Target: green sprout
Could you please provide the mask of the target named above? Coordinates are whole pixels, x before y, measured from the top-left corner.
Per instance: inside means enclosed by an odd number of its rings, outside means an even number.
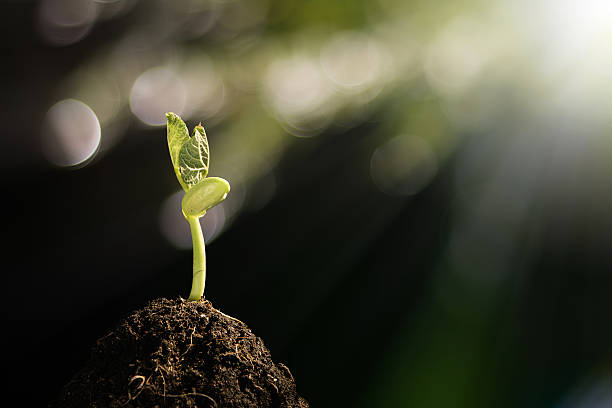
[[[182,200],[182,212],[190,226],[193,245],[193,279],[189,300],[195,301],[200,300],[203,296],[205,284],[206,271],[205,242],[199,219],[210,209],[225,199],[230,189],[230,185],[226,180],[216,177],[207,177],[209,165],[209,148],[205,131],[201,124],[197,125],[190,136],[186,125],[178,115],[168,112],[166,116],[167,120],[167,137],[170,154],[175,173],[180,184],[186,193]]]

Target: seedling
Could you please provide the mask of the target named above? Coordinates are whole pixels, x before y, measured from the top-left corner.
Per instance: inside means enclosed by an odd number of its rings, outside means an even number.
[[[209,169],[209,148],[205,131],[201,124],[197,125],[190,136],[187,127],[181,118],[175,114],[170,112],[165,114],[167,119],[167,137],[170,154],[175,173],[180,184],[186,193],[182,200],[182,212],[190,226],[193,245],[193,279],[189,300],[197,301],[201,299],[204,292],[206,273],[205,242],[199,219],[210,209],[225,199],[230,189],[230,185],[226,180],[216,177],[206,177]]]

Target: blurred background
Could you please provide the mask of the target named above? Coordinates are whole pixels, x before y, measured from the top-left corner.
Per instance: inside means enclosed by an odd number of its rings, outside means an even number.
[[[219,309],[246,322],[267,343],[275,360],[289,365],[301,393],[314,407],[518,407],[595,408],[612,407],[612,119],[612,3],[605,0],[482,1],[350,0],[44,0],[2,2],[0,11],[1,87],[0,173],[4,203],[2,311],[3,369],[10,378],[5,396],[21,396],[29,406],[43,406],[85,361],[90,347],[125,315],[156,297],[187,297],[191,280],[191,244],[187,225],[180,213],[181,192],[167,152],[164,112],[180,113],[190,129],[202,120],[212,149],[210,175],[227,178],[233,188],[227,200],[203,217],[208,257],[207,297]]]

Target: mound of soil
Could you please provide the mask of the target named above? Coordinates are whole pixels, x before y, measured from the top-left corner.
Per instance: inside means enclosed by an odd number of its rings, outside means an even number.
[[[63,407],[292,407],[306,408],[309,404],[297,394],[294,380],[286,365],[274,363],[268,350],[261,339],[255,336],[243,322],[226,315],[214,308],[209,301],[192,302],[181,299],[158,299],[124,319],[116,329],[97,341],[88,364],[64,388],[54,406]]]

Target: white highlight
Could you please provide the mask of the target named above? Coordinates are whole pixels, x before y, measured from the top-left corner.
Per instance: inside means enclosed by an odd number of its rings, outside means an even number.
[[[303,133],[293,133],[298,136],[310,136],[329,122],[330,107],[333,94],[331,84],[322,71],[317,61],[304,55],[280,59],[273,62],[268,69],[265,78],[265,93],[272,108],[281,120],[293,128],[303,130]]]
[[[381,45],[367,35],[355,32],[347,32],[335,36],[324,48],[321,54],[321,65],[326,75],[342,90],[348,92],[355,92],[371,86],[382,79],[388,72],[388,67],[390,63],[390,58]]]
[[[62,46],[73,44],[84,38],[90,31],[93,26],[98,14],[98,8],[95,1],[91,0],[43,0],[40,5],[39,10],[39,28],[41,33],[45,40],[52,44]]]
[[[183,82],[179,76],[172,70],[162,66],[149,69],[141,74],[135,81],[130,94],[130,107],[134,115],[144,123],[153,126],[160,126],[166,123],[165,113],[169,111],[182,115],[185,108],[187,97],[187,93]]]
[[[74,99],[67,99],[57,103],[50,108],[46,115],[42,132],[42,144],[43,150],[49,161],[59,166],[73,166],[81,164],[92,157],[98,150],[101,139],[101,130],[99,120],[91,108],[82,102]]]
[[[491,35],[481,23],[471,19],[457,19],[444,29],[436,38],[429,48],[424,64],[424,69],[428,82],[437,90],[444,94],[461,94],[476,82],[492,55],[493,47],[490,43]]]

